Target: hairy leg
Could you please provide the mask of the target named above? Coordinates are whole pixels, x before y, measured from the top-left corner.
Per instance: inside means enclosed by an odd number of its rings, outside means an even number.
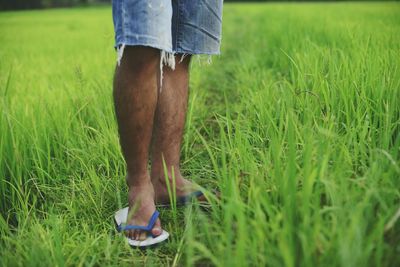
[[[147,47],[137,46],[127,46],[124,51],[120,66],[116,67],[114,79],[114,89],[113,94],[121,146],[123,154],[127,167],[127,174],[126,181],[129,188],[129,215],[128,224],[143,225],[147,225],[148,222],[155,209],[154,198],[154,191],[147,168],[149,151],[152,133],[154,116],[157,102],[160,52],[159,50]],[[125,231],[130,238],[142,240],[146,238],[146,233],[136,230]],[[158,220],[152,231],[153,236],[161,234],[161,230],[160,221]]]
[[[153,135],[151,161],[152,159],[151,173],[151,177],[155,191],[155,195],[156,203],[169,203],[169,199],[167,190],[163,164],[163,157],[168,169],[168,175],[171,182],[172,177],[172,169],[175,177],[176,187],[175,189],[177,196],[182,196],[193,190],[190,182],[182,177],[180,170],[180,151],[185,121],[185,117],[187,108],[188,96],[189,72],[190,56],[186,56],[182,62],[180,62],[181,57],[178,55],[175,57],[176,63],[175,71],[165,67],[163,73],[163,77],[162,90],[158,98]]]

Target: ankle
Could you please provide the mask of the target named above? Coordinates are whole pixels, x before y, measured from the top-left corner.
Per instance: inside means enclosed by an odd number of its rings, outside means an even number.
[[[164,187],[167,183],[172,184],[174,181],[175,179],[175,184],[180,184],[183,179],[183,178],[179,171],[174,171],[173,174],[170,170],[167,175],[164,172],[160,173],[153,173],[151,176],[151,180],[153,184],[157,183],[163,185]]]
[[[151,181],[150,176],[148,173],[145,173],[141,174],[127,174],[126,179],[127,186],[130,188],[133,187],[144,187],[149,186],[151,185]]]

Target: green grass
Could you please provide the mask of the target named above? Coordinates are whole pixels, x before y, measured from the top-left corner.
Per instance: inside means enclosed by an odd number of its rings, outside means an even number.
[[[112,101],[112,78],[116,56],[113,50],[113,33],[110,8],[99,8],[0,13],[0,266],[120,266],[143,265],[293,266],[400,266],[400,220],[395,215],[400,206],[400,5],[395,3],[318,4],[225,4],[224,12],[222,55],[214,58],[211,66],[192,64],[190,101],[182,154],[182,167],[186,176],[209,189],[218,188],[223,196],[220,202],[214,201],[210,213],[205,213],[195,206],[161,213],[163,226],[171,233],[170,242],[155,249],[144,251],[131,249],[115,231],[112,219],[113,212],[126,205],[125,170],[119,147]]]

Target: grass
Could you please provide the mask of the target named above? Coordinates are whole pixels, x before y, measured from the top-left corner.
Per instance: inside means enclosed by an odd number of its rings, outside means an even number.
[[[221,201],[213,201],[211,212],[205,213],[196,206],[161,211],[163,226],[172,234],[169,243],[147,251],[131,249],[115,231],[112,219],[113,212],[126,205],[125,170],[119,146],[112,103],[112,80],[115,58],[110,8],[67,9],[0,13],[0,247],[0,266],[122,266],[141,265],[290,266],[400,266],[400,221],[398,217],[400,202],[400,6],[396,3],[317,4],[225,4],[222,55],[214,58],[211,66],[192,64],[190,101],[182,154],[182,167],[186,176],[208,189],[218,188],[222,195]]]

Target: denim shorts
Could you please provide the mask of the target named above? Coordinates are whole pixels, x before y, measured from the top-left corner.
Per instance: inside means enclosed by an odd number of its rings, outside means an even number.
[[[149,46],[160,50],[165,53],[176,54],[174,53],[187,54],[203,54],[212,55],[220,53],[221,32],[222,20],[222,10],[223,0],[112,0],[112,10],[115,35],[115,47],[119,52],[119,58],[122,57],[123,47],[139,45],[144,46]]]

